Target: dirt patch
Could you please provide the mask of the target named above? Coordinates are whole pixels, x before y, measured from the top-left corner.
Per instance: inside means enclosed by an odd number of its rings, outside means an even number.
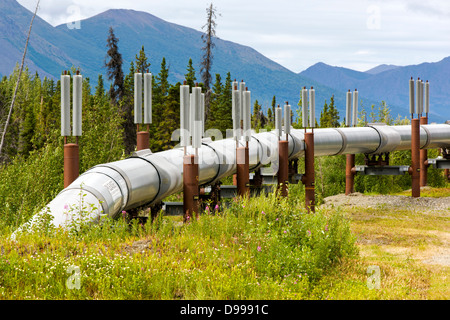
[[[450,217],[450,196],[437,198],[427,197],[413,198],[409,196],[380,195],[370,196],[359,193],[354,193],[347,196],[343,194],[336,195],[325,198],[321,207],[326,208],[341,207],[345,209],[355,208],[374,209],[380,211],[376,215],[376,219],[392,219],[411,220],[411,228],[400,227],[390,230],[381,228],[377,228],[372,225],[362,233],[357,235],[357,244],[364,246],[369,245],[375,245],[384,251],[402,258],[410,258],[428,264],[450,267],[450,225],[445,217]],[[444,219],[438,230],[431,230],[426,228],[414,227],[417,223],[418,214],[431,215]],[[373,210],[362,210],[357,215],[353,215],[351,219],[356,219],[361,222],[374,219]],[[407,237],[406,245],[402,236]],[[399,217],[398,213],[406,213]],[[408,211],[415,214],[409,215]]]
[[[439,248],[437,254],[432,256],[428,259],[426,259],[422,260],[422,262],[430,264],[436,264],[445,266],[450,267],[450,249],[448,248]]]
[[[433,246],[427,249],[422,259],[421,258],[422,262],[429,264],[436,264],[445,266],[450,267],[450,232],[440,232],[436,231],[435,234],[439,237],[442,242],[442,246]]]
[[[125,246],[124,251],[127,253],[131,254],[140,253],[145,251],[151,249],[152,240],[145,239],[143,240],[139,240],[134,242],[130,245]]]

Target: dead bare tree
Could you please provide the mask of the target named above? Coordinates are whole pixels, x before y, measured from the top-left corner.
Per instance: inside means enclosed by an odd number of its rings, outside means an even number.
[[[30,37],[33,22],[37,14],[37,13],[39,6],[40,0],[38,0],[34,14],[31,20],[27,38],[22,59],[17,81],[9,110],[2,134],[2,137],[0,145],[0,155],[1,155],[4,144],[6,134],[9,123],[14,105],[18,90],[24,65],[24,61],[26,56],[27,49]]]
[[[217,9],[213,6],[212,2],[206,10],[207,14],[207,20],[206,24],[202,28],[202,29],[206,27],[206,31],[201,37],[203,41],[204,45],[202,48],[203,54],[200,71],[201,77],[206,91],[205,96],[205,122],[208,120],[210,111],[210,100],[211,92],[210,85],[212,80],[211,71],[213,57],[212,50],[215,46],[213,39],[216,35],[215,31],[216,25],[215,19],[217,18],[216,13]]]

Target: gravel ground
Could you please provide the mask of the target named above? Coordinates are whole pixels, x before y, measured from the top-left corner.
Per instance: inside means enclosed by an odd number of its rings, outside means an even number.
[[[347,196],[343,194],[336,195],[325,198],[322,206],[327,207],[335,206],[336,207],[340,206],[345,207],[384,208],[382,209],[397,208],[397,209],[401,208],[414,211],[419,210],[425,213],[433,213],[445,215],[450,215],[450,196],[448,197],[435,198],[427,197],[414,198],[407,196],[381,195],[372,196],[364,195],[360,193],[354,193]]]
[[[372,196],[364,195],[360,193],[354,193],[348,196],[341,194],[328,197],[324,199],[323,207],[327,208],[340,206],[344,208],[354,207],[365,208],[373,208],[382,210],[387,213],[386,218],[389,216],[389,209],[395,210],[402,209],[417,213],[430,214],[447,217],[450,217],[450,196],[437,198],[426,197],[414,198],[407,196],[380,195]],[[426,250],[415,250],[411,248],[403,247],[393,247],[386,243],[380,242],[378,238],[374,235],[373,239],[358,239],[358,243],[372,244],[376,244],[383,247],[385,251],[397,254],[411,255],[426,264],[433,264],[450,267],[450,233],[445,231],[423,230],[424,234],[428,233],[433,234],[441,241],[441,245],[429,245]]]

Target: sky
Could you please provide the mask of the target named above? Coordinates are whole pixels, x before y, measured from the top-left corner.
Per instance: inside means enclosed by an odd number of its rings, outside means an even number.
[[[266,56],[294,72],[300,72],[319,61],[330,65],[365,71],[381,64],[392,64],[401,66],[429,62],[437,62],[450,55],[450,0],[300,0],[213,0],[212,2],[217,11],[216,32],[217,37],[251,47]],[[201,31],[206,21],[206,9],[212,0],[135,0],[41,0],[38,15],[54,26],[72,21],[76,21],[86,19],[109,9],[130,9],[148,12],[164,20]],[[34,12],[37,0],[18,0],[25,7]]]

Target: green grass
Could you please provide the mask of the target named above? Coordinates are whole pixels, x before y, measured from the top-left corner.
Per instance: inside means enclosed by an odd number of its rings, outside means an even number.
[[[450,188],[432,188],[426,187],[428,188],[421,188],[420,195],[422,197],[431,197],[435,198],[444,197],[448,197],[450,194]],[[393,195],[411,196],[411,190],[406,190],[401,192],[395,193]]]
[[[9,240],[12,229],[3,228],[0,243],[0,299],[269,299],[447,299],[450,292],[448,281],[449,269],[445,266],[422,263],[430,250],[438,250],[445,247],[445,235],[448,230],[449,216],[425,215],[404,209],[378,208],[320,209],[314,214],[306,214],[303,209],[304,199],[296,194],[300,188],[292,185],[289,199],[278,199],[275,194],[253,198],[232,201],[229,208],[212,212],[205,212],[188,224],[183,224],[180,217],[158,216],[154,222],[140,225],[136,219],[131,224],[121,219],[114,221],[107,219],[101,224],[83,228],[77,232],[49,229],[36,233],[22,234],[14,241]],[[370,289],[368,285],[368,270],[372,265],[380,268],[380,289]],[[78,289],[76,279],[80,280]]]
[[[229,208],[212,214],[204,213],[191,223],[183,224],[176,218],[160,216],[152,224],[140,225],[135,221],[130,225],[123,221],[106,221],[102,224],[84,228],[78,232],[54,230],[39,234],[22,234],[14,242],[5,237],[0,240],[0,298],[5,299],[297,299],[308,298],[314,285],[328,272],[336,267],[343,258],[356,255],[355,238],[351,235],[348,222],[340,212],[319,212],[314,215],[304,213],[302,203],[278,198],[273,194],[266,197],[233,201]],[[79,268],[80,289],[69,289],[76,276],[71,266]]]
[[[357,244],[360,254],[359,259],[340,275],[344,278],[360,278],[365,276],[359,272],[370,265],[378,265],[381,270],[381,289],[374,292],[379,299],[448,299],[450,292],[450,285],[448,280],[450,269],[445,263],[431,263],[427,262],[436,257],[444,258],[448,251],[448,237],[450,229],[450,220],[449,211],[424,213],[416,208],[407,209],[380,205],[376,208],[367,208],[361,207],[346,209],[346,216],[351,219],[351,231],[357,238]],[[428,194],[449,196],[447,189],[429,188]],[[339,296],[345,298],[351,298],[351,295],[344,292]]]

